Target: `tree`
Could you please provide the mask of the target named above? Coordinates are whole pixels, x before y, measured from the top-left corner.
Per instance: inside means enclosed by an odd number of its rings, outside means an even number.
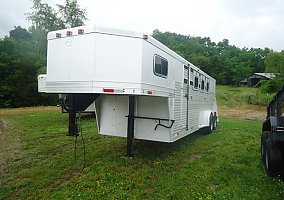
[[[84,21],[86,21],[87,20],[86,15],[86,9],[81,9],[78,4],[77,1],[78,0],[66,0],[65,3],[65,5],[60,5],[58,4],[60,18],[63,22],[66,28],[67,27],[73,27],[80,26],[84,25]]]
[[[269,53],[268,53],[264,60],[265,66],[265,71],[268,72],[273,73],[284,74],[284,52],[271,52]]]
[[[13,38],[18,41],[30,41],[31,39],[31,34],[25,29],[20,26],[14,26],[14,29],[9,32],[10,33],[10,37]]]
[[[36,61],[36,66],[38,67],[38,71],[44,73],[46,70],[46,65],[47,43],[47,32],[55,30],[67,28],[67,26],[72,26],[70,27],[84,25],[84,21],[86,20],[86,9],[81,9],[76,0],[66,0],[64,5],[56,5],[57,10],[53,8],[46,3],[42,3],[41,0],[33,0],[33,5],[31,9],[31,12],[27,13],[27,19],[33,23],[29,30],[33,44],[33,53],[37,55],[38,59]]]
[[[30,13],[27,13],[27,19],[32,22],[32,26],[27,30],[19,26],[15,26],[13,30],[10,31],[10,36],[0,40],[0,107],[19,107],[26,106],[45,105],[50,103],[54,104],[55,102],[56,96],[40,94],[37,91],[37,75],[41,72],[45,72],[46,66],[47,32],[59,29],[63,29],[67,26],[76,26],[83,25],[85,20],[86,10],[80,8],[76,1],[66,0],[65,5],[57,5],[57,11],[46,3],[42,3],[41,0],[33,0],[33,6]]]
[[[211,41],[210,37],[201,38],[203,37],[195,37],[182,35],[174,33],[167,32],[163,33],[156,29],[153,32],[152,36],[173,50],[178,53],[198,67],[216,79],[218,84],[233,85],[239,85],[240,81],[245,78],[253,72],[264,72],[264,57],[271,51],[268,49],[251,49],[243,48],[241,49],[233,45],[229,45],[229,40],[225,39],[217,43]]]
[[[261,85],[259,89],[262,93],[271,93],[276,92],[281,89],[282,86],[284,82],[284,52],[279,52],[267,51],[267,49],[263,50],[267,52],[267,53],[264,59],[265,71],[265,72],[270,73],[275,73],[275,75],[277,76],[270,80],[266,80],[261,82]]]
[[[59,29],[65,28],[63,21],[57,15],[56,11],[50,6],[46,3],[41,3],[41,0],[33,0],[33,3],[32,12],[26,14],[28,15],[27,19],[32,22],[32,26],[34,29],[41,30],[45,32],[51,31]]]
[[[33,87],[33,74],[36,78],[36,69],[33,63],[33,59],[27,54],[28,46],[24,49],[21,48],[22,44],[26,44],[26,41],[18,41],[13,38],[7,37],[0,42],[0,51],[1,49],[0,58],[0,92],[1,96],[0,101],[0,107],[10,107],[27,106],[32,105],[36,102],[31,99],[37,98],[39,95],[34,93],[37,91],[37,87]],[[22,62],[25,58],[27,62]]]
[[[58,11],[57,11],[46,3],[42,3],[41,0],[33,0],[33,4],[32,11],[26,14],[28,15],[27,19],[32,22],[32,25],[34,29],[41,30],[47,32],[55,30],[84,25],[84,23],[87,19],[86,14],[86,9],[81,9],[79,5],[76,0],[65,0],[65,4],[61,5],[57,4]]]

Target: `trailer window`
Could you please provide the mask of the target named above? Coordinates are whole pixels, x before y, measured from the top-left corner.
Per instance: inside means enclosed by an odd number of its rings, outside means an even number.
[[[201,85],[201,90],[204,90],[205,86],[205,82],[206,81],[202,80]]]
[[[156,55],[154,57],[154,74],[161,77],[166,78],[168,74],[168,61],[160,56]]]
[[[209,89],[209,81],[207,83],[206,90],[208,93]]]
[[[198,87],[198,77],[196,75],[194,82],[194,88],[197,89]]]

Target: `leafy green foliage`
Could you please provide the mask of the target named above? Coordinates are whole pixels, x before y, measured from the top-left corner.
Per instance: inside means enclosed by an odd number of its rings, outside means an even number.
[[[66,0],[65,3],[65,5],[57,5],[59,9],[59,14],[61,19],[65,25],[65,27],[70,26],[68,27],[73,27],[80,26],[84,25],[84,21],[86,21],[87,20],[86,15],[86,9],[80,9],[80,7],[77,2],[77,0]]]
[[[33,4],[32,11],[29,13],[26,14],[28,15],[27,19],[32,22],[32,24],[35,29],[42,30],[46,32],[58,29],[60,29],[64,28],[64,26],[63,22],[59,17],[58,19],[57,14],[55,10],[50,6],[46,3],[41,3],[41,0],[33,0]]]
[[[60,11],[57,11],[46,3],[42,3],[41,0],[33,0],[33,4],[32,11],[26,15],[28,15],[27,19],[32,22],[32,26],[27,30],[19,26],[15,26],[13,30],[10,31],[10,36],[0,40],[0,107],[18,107],[38,105],[55,104],[56,102],[56,96],[52,95],[38,94],[37,89],[37,75],[46,72],[47,32],[50,31],[65,28],[68,26],[76,26],[83,25],[86,18],[86,10],[80,8],[76,0],[66,0],[65,5],[57,5]]]
[[[44,64],[39,60],[43,60],[43,55],[36,51],[36,44],[31,40],[32,36],[27,30],[20,27],[14,27],[16,28],[10,32],[12,33],[10,38],[7,37],[0,41],[0,107],[17,107],[37,105],[42,104],[55,103],[54,97],[44,97],[37,92],[37,81],[38,69]]]
[[[269,73],[271,73],[284,74],[284,52],[271,52],[266,56],[265,61],[265,67],[266,65],[265,71]]]
[[[275,79],[263,81],[261,84],[260,89],[263,93],[271,93],[276,92],[281,89],[284,84],[284,51],[280,52],[269,52],[265,58],[265,67],[266,65],[265,71],[268,73],[275,73],[276,75]]]
[[[260,87],[259,86],[259,91],[263,93],[275,93],[279,91],[284,85],[284,79],[283,75],[279,74],[276,77],[270,80],[264,80],[259,83]]]
[[[275,93],[269,93],[271,94],[263,93],[257,88],[240,87],[228,86],[224,86],[218,85],[216,91],[216,95],[217,101],[220,105],[231,108],[234,107],[251,107],[252,105],[265,106],[272,100]]]
[[[253,48],[249,49],[245,48],[241,49],[233,45],[229,45],[229,41],[226,39],[220,42],[216,43],[211,41],[209,37],[204,38],[181,35],[175,33],[165,32],[161,32],[158,30],[154,30],[152,35],[159,41],[178,53],[182,56],[207,73],[216,79],[218,84],[231,85],[238,85],[240,81],[244,79],[252,73],[257,72],[264,72],[265,67],[264,63],[264,59],[267,54],[271,51],[267,48],[263,50],[259,48],[255,49]]]
[[[17,41],[31,41],[32,37],[31,39],[31,34],[25,29],[20,26],[15,26],[13,30],[10,31],[10,38],[12,38],[16,40]]]
[[[27,19],[32,22],[32,28],[37,30],[41,30],[45,32],[46,33],[50,31],[61,29],[69,27],[72,27],[84,25],[84,21],[86,21],[87,20],[86,15],[86,9],[81,9],[79,5],[76,0],[66,0],[64,5],[57,4],[58,9],[57,10],[57,11],[46,3],[42,3],[41,0],[33,0],[33,4],[32,11],[26,15],[28,15]]]

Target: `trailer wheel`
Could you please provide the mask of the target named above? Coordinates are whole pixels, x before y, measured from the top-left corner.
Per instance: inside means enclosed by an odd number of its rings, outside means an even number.
[[[282,158],[281,151],[276,143],[272,141],[268,134],[268,137],[267,137],[264,150],[265,154],[265,161],[264,163],[266,172],[269,176],[274,177],[278,174],[281,167],[281,162]]]

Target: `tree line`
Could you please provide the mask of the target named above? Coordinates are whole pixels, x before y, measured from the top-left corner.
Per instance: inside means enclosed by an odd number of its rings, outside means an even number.
[[[76,0],[65,0],[63,5],[56,4],[56,9],[40,0],[33,0],[33,6],[27,16],[32,25],[27,29],[17,26],[14,27],[5,38],[0,39],[0,107],[18,107],[54,104],[58,98],[54,95],[41,94],[37,92],[37,74],[46,73],[47,32],[70,27],[82,26],[87,19],[87,11],[79,6]],[[225,39],[217,43],[211,41],[210,37],[196,37],[168,32],[162,32],[158,30],[154,30],[152,36],[213,77],[217,80],[217,84],[226,85],[239,85],[240,81],[244,79],[249,75],[255,72],[273,72],[277,74],[284,74],[284,52],[276,52],[268,48],[263,49],[259,48],[240,48],[229,44],[229,40]],[[270,82],[263,84],[265,87],[265,91],[277,90],[283,82],[283,78],[279,75],[278,82]]]
[[[64,5],[57,4],[56,9],[45,3],[40,0],[33,0],[33,7],[31,8],[31,12],[27,13],[27,19],[33,24],[27,29],[15,25],[14,29],[9,32],[9,35],[4,38],[0,39],[0,108],[13,107],[19,107],[55,104],[57,100],[57,96],[40,93],[37,92],[37,78],[38,74],[46,73],[47,33],[50,31],[83,25],[86,20],[86,9],[81,9],[76,0],[65,0]]]
[[[229,40],[225,39],[217,43],[211,41],[210,37],[197,37],[189,36],[168,32],[162,32],[158,30],[153,30],[153,37],[170,48],[195,65],[216,79],[218,84],[223,85],[231,85],[238,86],[241,80],[245,79],[248,76],[253,73],[259,73],[264,72],[280,74],[284,74],[284,52],[276,52],[268,48],[263,49],[259,48],[240,48],[229,44]]]

